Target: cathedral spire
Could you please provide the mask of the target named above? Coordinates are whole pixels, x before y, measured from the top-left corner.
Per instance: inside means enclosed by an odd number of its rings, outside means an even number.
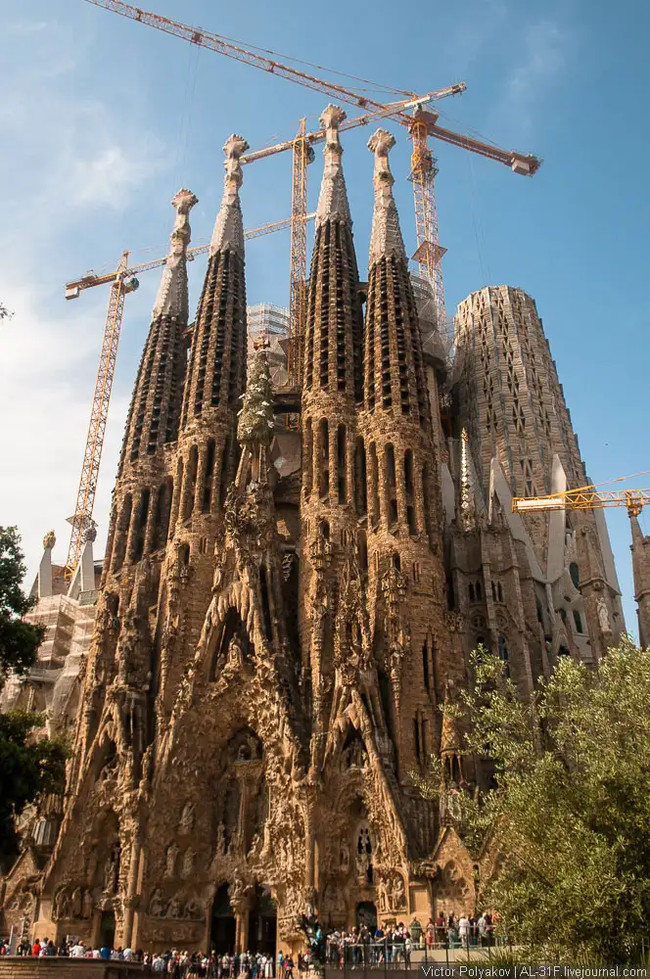
[[[186,263],[187,259],[187,248],[191,239],[191,230],[189,220],[189,212],[199,199],[190,191],[184,188],[176,194],[171,203],[176,210],[176,220],[170,237],[171,249],[166,261],[153,311],[152,319],[165,315],[171,316],[187,321],[188,315],[188,292]]]
[[[320,120],[326,132],[326,138],[324,151],[325,165],[316,215],[316,228],[331,218],[337,218],[351,224],[351,220],[341,159],[343,151],[339,136],[339,127],[346,117],[345,110],[330,103],[321,115]]]
[[[398,215],[392,191],[394,179],[390,169],[388,155],[395,142],[393,135],[384,129],[379,129],[370,137],[367,146],[374,155],[374,175],[373,180],[375,191],[374,209],[369,256],[369,268],[383,256],[395,255],[406,260],[406,255],[400,228]]]
[[[224,144],[225,162],[224,192],[210,244],[208,267],[196,316],[184,393],[181,427],[185,429],[193,419],[220,408],[229,410],[238,409],[240,396],[245,387],[246,355],[246,304],[244,270],[244,231],[239,191],[243,181],[241,158],[248,148],[248,143],[241,135],[232,134]]]
[[[224,166],[226,173],[224,180],[224,192],[220,209],[217,217],[209,250],[210,258],[218,251],[233,250],[243,259],[244,255],[244,233],[239,191],[243,181],[243,176],[240,158],[249,149],[249,145],[240,135],[232,134],[225,143],[223,148],[226,155]]]
[[[182,336],[188,322],[187,248],[191,237],[189,212],[199,199],[189,190],[183,187],[170,202],[177,212],[171,235],[171,249],[165,265],[153,310],[149,334],[144,348],[128,415],[118,474],[122,474],[127,463],[133,463],[143,455],[152,456],[163,444],[177,439],[181,397],[181,389],[185,358]]]

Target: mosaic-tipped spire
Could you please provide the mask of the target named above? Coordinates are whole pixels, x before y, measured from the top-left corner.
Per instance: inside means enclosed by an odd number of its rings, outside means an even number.
[[[171,203],[176,210],[176,220],[170,237],[171,243],[170,253],[166,261],[152,315],[152,319],[164,315],[173,316],[186,321],[188,317],[188,292],[186,262],[188,245],[191,239],[191,230],[189,220],[189,212],[199,199],[190,191],[184,188],[176,194]]]
[[[239,192],[243,179],[243,174],[240,158],[249,149],[249,144],[240,135],[232,134],[225,143],[223,149],[226,155],[224,166],[226,172],[224,180],[224,192],[219,213],[217,217],[210,246],[209,254],[212,256],[218,251],[232,250],[244,258],[244,231]]]
[[[326,133],[324,153],[325,163],[316,215],[316,228],[329,218],[337,218],[351,224],[351,220],[341,159],[343,151],[339,137],[339,127],[346,117],[345,110],[330,103],[319,118]]]
[[[374,210],[369,255],[369,268],[383,256],[395,255],[405,259],[406,255],[400,228],[398,215],[392,191],[394,179],[390,170],[388,155],[395,142],[395,138],[387,131],[380,128],[370,137],[367,146],[374,155],[374,175],[373,180],[375,192]]]

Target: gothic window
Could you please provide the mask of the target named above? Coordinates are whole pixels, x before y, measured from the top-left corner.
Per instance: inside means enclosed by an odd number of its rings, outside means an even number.
[[[231,437],[229,434],[225,440],[221,460],[219,480],[219,502],[222,507],[225,502],[229,485],[229,469],[231,449]]]
[[[363,438],[358,437],[355,448],[355,474],[354,483],[356,512],[358,517],[364,517],[367,513],[367,485],[366,456]]]
[[[470,581],[469,586],[469,599],[472,604],[475,600],[475,591],[474,586]]]
[[[337,478],[338,500],[339,504],[345,504],[347,501],[347,462],[346,439],[346,425],[339,425],[337,431]]]
[[[498,634],[498,653],[499,659],[503,662],[506,676],[510,677],[509,658],[509,653],[505,636],[502,634]]]
[[[317,465],[319,484],[319,496],[326,497],[329,492],[329,427],[326,419],[322,419],[319,424],[318,435],[317,454]]]
[[[363,826],[358,829],[356,847],[356,858],[357,874],[359,883],[373,884],[373,866],[372,862],[373,852],[372,840],[368,826]]]
[[[113,558],[113,571],[120,571],[125,557],[128,534],[131,519],[132,501],[132,496],[128,493],[123,502],[118,521],[116,533],[116,540]]]
[[[369,474],[370,496],[372,503],[372,525],[374,529],[378,526],[380,514],[379,491],[379,483],[378,460],[375,442],[371,442],[369,450],[370,459]]]
[[[193,509],[198,463],[198,450],[196,444],[191,447],[189,459],[185,474],[185,482],[183,488],[182,510],[181,515],[181,521],[187,520],[191,515]]]
[[[422,494],[422,505],[424,516],[425,529],[428,536],[431,534],[431,518],[430,507],[429,484],[429,474],[428,465],[425,463],[422,468],[421,474]]]
[[[389,517],[388,521],[390,528],[397,523],[398,517],[396,479],[396,469],[394,448],[392,444],[388,443],[385,449],[385,463],[386,471],[385,475],[386,479],[385,483]]]
[[[569,571],[571,579],[575,588],[578,589],[579,587],[579,571],[578,566],[575,562],[571,562],[569,566]]]
[[[392,558],[393,567],[398,571],[401,571],[401,558],[398,552],[394,552]]]
[[[407,512],[407,520],[409,528],[409,533],[414,536],[417,532],[417,527],[415,507],[414,478],[413,454],[411,449],[406,449],[404,456],[404,470],[405,488]]]
[[[536,489],[533,476],[533,464],[531,459],[520,459],[520,464],[524,481],[524,496],[529,497],[537,495]]]
[[[481,601],[483,597],[481,581],[477,580],[475,584],[475,588],[476,600]]]
[[[435,674],[434,653],[435,649],[433,640],[429,635],[423,644],[422,649],[422,664],[424,687],[430,693],[435,692]]]
[[[358,550],[359,566],[362,572],[368,572],[368,553],[366,532],[361,528],[358,532],[357,538],[358,544]]]
[[[304,491],[307,496],[311,495],[313,480],[313,446],[312,419],[308,417],[305,427],[304,452]]]
[[[575,626],[577,633],[583,634],[583,625],[582,618],[580,612],[576,609],[573,610],[573,615]]]
[[[173,483],[171,477],[168,477],[159,488],[157,497],[154,524],[154,529],[152,545],[154,551],[164,546],[168,535],[173,489]]]
[[[205,472],[202,496],[202,502],[201,511],[209,514],[211,506],[212,490],[215,462],[215,439],[210,439],[207,444],[206,450]]]
[[[240,802],[240,787],[238,781],[232,777],[227,786],[223,798],[223,816],[222,821],[224,828],[224,839],[226,851],[228,849],[237,833],[239,826]]]

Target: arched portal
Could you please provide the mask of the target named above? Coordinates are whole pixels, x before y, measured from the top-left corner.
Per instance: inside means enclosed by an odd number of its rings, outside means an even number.
[[[366,901],[361,901],[356,906],[356,924],[358,928],[365,926],[373,937],[377,927],[377,909],[374,902]]]
[[[234,913],[229,899],[228,884],[224,882],[217,890],[212,910],[211,923],[211,949],[221,954],[226,953],[230,954],[234,953],[236,934],[236,923]]]
[[[112,949],[114,945],[115,930],[116,926],[114,912],[111,910],[105,910],[101,912],[99,939],[100,948],[105,947]]]
[[[268,887],[262,887],[258,885],[255,891],[254,902],[249,912],[249,930],[248,934],[250,951],[275,955],[276,947],[277,919],[277,911],[275,902],[272,898]]]

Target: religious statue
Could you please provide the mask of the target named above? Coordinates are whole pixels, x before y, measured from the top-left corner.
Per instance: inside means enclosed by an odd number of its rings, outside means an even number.
[[[93,903],[94,905],[92,890],[86,889],[83,894],[82,909],[82,918],[87,920],[92,917],[93,909]]]
[[[597,607],[597,611],[600,627],[603,633],[607,633],[611,632],[611,628],[607,604],[604,595],[598,598]]]
[[[243,648],[241,643],[237,636],[233,636],[230,641],[227,652],[227,661],[226,666],[232,669],[241,669],[244,665],[244,659]]]
[[[174,877],[176,873],[176,860],[178,852],[178,848],[175,843],[171,843],[167,848],[166,853],[166,859],[165,876],[170,877]]]
[[[220,856],[224,855],[225,851],[225,828],[223,822],[220,822],[217,827],[216,840],[216,853]]]
[[[188,802],[184,807],[181,816],[179,827],[184,833],[188,833],[192,831],[194,827],[194,804]]]
[[[192,848],[188,848],[185,852],[182,863],[182,877],[187,878],[191,877],[194,870],[195,852]]]
[[[152,893],[149,905],[148,914],[153,917],[163,917],[165,914],[165,909],[161,899],[162,895],[160,889],[156,888]]]
[[[343,874],[347,874],[349,872],[350,860],[350,849],[347,841],[342,841],[340,848],[340,869]]]
[[[116,893],[118,885],[120,860],[120,845],[118,841],[112,848],[107,857],[104,867],[104,889],[105,893],[110,894]]]

